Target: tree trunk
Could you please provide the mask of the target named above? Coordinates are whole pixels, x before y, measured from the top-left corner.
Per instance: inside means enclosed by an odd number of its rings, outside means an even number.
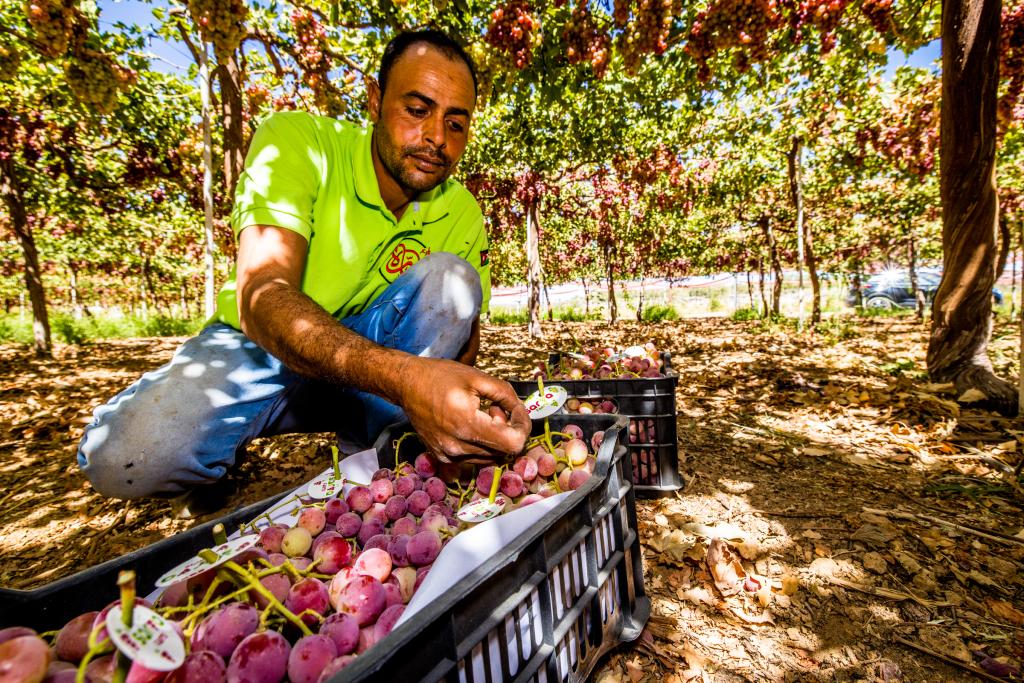
[[[244,164],[245,148],[243,112],[243,104],[241,90],[240,71],[237,59],[237,51],[233,51],[223,62],[218,58],[219,62],[215,72],[220,91],[220,101],[223,129],[224,179],[225,201],[227,205],[231,204],[237,182]]]
[[[586,278],[581,278],[581,280],[584,292],[585,302],[585,316],[589,317],[590,313],[589,302],[589,291],[588,284]]]
[[[13,158],[0,156],[0,190],[10,218],[11,226],[23,251],[25,284],[28,291],[33,313],[33,349],[37,355],[52,357],[52,342],[44,289],[34,237],[29,224],[22,191],[16,175]]]
[[[909,277],[913,296],[916,302],[915,311],[915,316],[919,322],[924,321],[924,312],[926,303],[924,294],[919,285],[917,269],[916,233],[911,226],[908,230]]]
[[[862,280],[861,265],[859,261],[855,261],[853,268],[853,285],[856,307],[862,309],[864,305],[862,286]]]
[[[751,278],[751,274],[748,267],[746,271],[746,280],[748,292],[749,303],[749,307],[752,311],[755,309],[754,296],[753,284]],[[747,265],[749,266],[749,262]]]
[[[758,261],[759,290],[761,301],[761,317],[763,318],[768,316],[769,306],[765,289],[765,274],[763,257],[759,256]]]
[[[1004,273],[1010,252],[1011,242],[1011,234],[1009,225],[1005,214],[1000,212],[998,219],[999,241],[999,252],[995,274],[995,279],[998,280]]]
[[[771,307],[772,315],[776,316],[780,316],[781,296],[783,281],[781,262],[779,258],[777,242],[768,217],[763,215],[758,221],[765,238],[769,253],[769,258],[774,280],[772,287],[772,303]]]
[[[69,278],[69,294],[70,304],[73,314],[76,319],[81,319],[83,314],[79,301],[77,270],[74,264],[69,262],[67,266]]]
[[[996,105],[998,82],[998,56],[1001,8],[999,0],[945,0],[942,19],[941,179],[944,273],[933,304],[931,336],[927,356],[929,374],[935,382],[953,382],[961,396],[971,388],[981,392],[984,399],[973,404],[1015,415],[1019,400],[1013,386],[996,377],[986,351],[992,328],[992,289],[995,278],[998,203],[995,182]]]
[[[527,279],[528,283],[528,301],[529,321],[528,330],[531,337],[538,339],[542,337],[542,330],[540,320],[540,302],[541,268],[539,249],[539,227],[537,217],[537,206],[535,202],[526,205],[527,223],[527,237],[526,244],[528,263]]]
[[[645,284],[646,280],[645,276],[641,276],[641,285],[640,292],[636,314],[637,323],[643,322],[643,312],[645,297]]]
[[[812,289],[812,305],[811,324],[815,325],[821,322],[821,301],[820,284],[816,268],[816,258],[813,248],[812,235],[809,223],[806,219],[804,211],[802,173],[802,152],[803,142],[801,136],[794,136],[789,154],[787,155],[790,191],[796,214],[796,230],[801,239],[802,249],[802,265],[806,266]],[[801,303],[803,295],[802,282],[801,283]]]
[[[615,296],[613,265],[611,255],[611,246],[607,243],[604,248],[604,253],[606,265],[608,300],[609,313],[610,323],[614,325],[617,321],[617,304]]]
[[[543,287],[544,297],[546,301],[547,311],[547,317],[550,323],[554,321],[553,309],[552,302],[550,297],[548,284],[545,278],[542,282]]]

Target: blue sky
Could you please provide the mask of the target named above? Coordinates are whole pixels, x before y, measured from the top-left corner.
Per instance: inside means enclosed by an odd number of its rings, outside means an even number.
[[[144,30],[156,24],[152,14],[153,7],[159,6],[166,7],[167,3],[162,0],[156,0],[152,3],[141,0],[98,0],[101,27],[105,30],[113,31],[115,23],[135,24],[143,28],[147,38],[149,52],[156,56],[152,63],[152,68],[160,71],[177,73],[185,78],[192,60],[186,48],[178,41],[168,43],[157,36],[152,28]],[[891,78],[897,67],[907,65],[918,67],[930,67],[940,57],[940,41],[936,40],[908,56],[897,50],[890,50],[886,78]]]

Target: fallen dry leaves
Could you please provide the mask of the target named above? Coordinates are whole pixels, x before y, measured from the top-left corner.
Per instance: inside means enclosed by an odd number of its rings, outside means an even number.
[[[716,681],[962,681],[976,675],[1014,681],[1024,656],[1024,501],[1013,472],[1021,460],[1022,423],[959,404],[952,386],[929,384],[923,372],[927,329],[906,319],[879,319],[849,323],[849,335],[797,334],[781,327],[721,320],[693,320],[651,325],[544,324],[546,339],[524,347],[525,327],[485,327],[481,365],[498,376],[518,377],[549,350],[596,344],[622,346],[650,339],[671,352],[680,377],[677,401],[680,468],[686,487],[675,496],[637,504],[645,572],[653,614],[640,640],[615,651],[600,665],[593,678],[609,683]],[[0,424],[0,585],[13,586],[44,582],[146,544],[191,524],[169,519],[167,503],[140,502],[125,506],[96,497],[78,474],[73,457],[80,428],[95,405],[171,355],[172,340],[132,340],[61,348],[56,362],[37,362],[15,347],[0,347]],[[326,458],[326,435],[264,439],[249,448],[235,502],[251,502],[306,479]],[[1003,376],[1016,373],[1013,331],[999,327],[991,345],[996,368]]]

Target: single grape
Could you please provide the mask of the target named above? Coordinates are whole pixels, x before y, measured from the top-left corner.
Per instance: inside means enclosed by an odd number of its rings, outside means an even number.
[[[384,526],[382,523],[374,521],[375,522],[364,523],[357,536],[357,539],[361,547],[365,547],[369,540],[373,537],[384,532]]]
[[[303,637],[296,642],[289,655],[288,659],[287,670],[290,683],[315,683],[323,669],[338,655],[337,648],[333,640],[326,636],[317,634]]]
[[[116,667],[116,659],[112,654],[97,658],[91,661],[86,668],[86,680],[90,682],[97,681],[102,683],[106,683],[112,681]]]
[[[341,600],[341,596],[344,589],[350,581],[359,575],[350,566],[343,568],[337,572],[328,584],[328,594],[330,603],[335,611],[340,611]]]
[[[431,477],[425,481],[423,490],[427,493],[432,502],[438,502],[444,500],[447,495],[447,489],[444,482],[440,479],[436,477]]]
[[[375,577],[364,575],[359,575],[349,580],[341,592],[339,611],[352,615],[361,627],[371,624],[375,621],[386,606],[386,595],[382,584]]]
[[[439,535],[434,531],[428,530],[424,530],[411,537],[407,545],[407,551],[410,562],[415,565],[421,566],[433,563],[441,549],[441,541]]]
[[[386,608],[396,604],[404,604],[401,588],[397,582],[392,582],[390,576],[388,581],[383,584],[386,598]]]
[[[416,581],[417,573],[414,568],[406,566],[407,567],[397,567],[392,570],[392,574],[388,581],[396,581],[402,593],[403,602],[406,603],[411,599]]]
[[[226,680],[227,668],[223,659],[209,651],[203,650],[201,651],[194,651],[186,657],[183,664],[167,676],[164,683],[222,683]]]
[[[76,664],[82,659],[89,650],[88,637],[98,612],[94,611],[81,614],[68,622],[60,631],[55,638],[54,645],[55,654],[59,659]]]
[[[568,478],[567,487],[570,490],[574,490],[579,488],[591,477],[590,473],[583,469],[576,469],[571,472]]]
[[[340,536],[334,536],[320,543],[314,551],[314,560],[319,560],[316,571],[325,574],[334,574],[340,569],[351,562],[351,546],[349,542]]]
[[[360,634],[359,643],[356,651],[358,655],[361,655],[373,646],[378,640],[375,634],[374,623],[360,629]]]
[[[396,475],[393,471],[387,468],[381,468],[374,472],[371,478],[371,483],[379,480],[386,479],[390,481],[394,480]]]
[[[404,476],[399,478],[395,481],[394,488],[395,494],[405,497],[407,497],[418,488],[418,477]]]
[[[396,536],[402,535],[405,536],[410,536],[414,534],[418,531],[418,526],[416,520],[411,516],[405,516],[395,521],[392,527],[392,534]]]
[[[385,581],[390,574],[392,566],[391,558],[388,552],[380,548],[367,548],[357,556],[353,564],[353,569],[358,573],[374,577],[381,582]]]
[[[133,662],[130,666],[125,679],[125,683],[161,683],[165,678],[167,672],[154,670],[147,667],[137,662]]]
[[[401,604],[396,604],[386,608],[382,613],[374,626],[374,634],[377,641],[381,640],[392,631],[396,623],[405,610],[405,606]]]
[[[388,500],[385,506],[385,514],[389,521],[396,521],[406,514],[408,506],[405,495],[397,494]]]
[[[592,456],[588,456],[586,462],[578,468],[582,470],[592,475],[596,468],[596,458]]]
[[[280,553],[282,548],[282,541],[285,534],[285,530],[278,526],[269,526],[261,530],[259,536],[260,545],[269,553]]]
[[[538,445],[530,449],[524,456],[532,460],[537,461],[541,458],[540,457],[547,453],[546,449],[542,445]]]
[[[423,515],[420,526],[420,530],[431,530],[436,532],[440,532],[447,529],[448,525],[448,519],[440,510],[427,510]]]
[[[511,498],[519,497],[523,493],[524,485],[524,481],[520,475],[513,471],[504,471],[499,481],[499,488],[501,493]]]
[[[29,634],[12,638],[0,644],[0,681],[14,683],[25,681],[36,683],[43,680],[46,675],[50,660],[50,651],[45,641],[38,636]]]
[[[415,580],[413,591],[418,590],[422,583],[426,578],[429,573],[430,564],[429,566],[421,568],[427,570],[422,572],[423,573],[418,572]]]
[[[335,531],[323,531],[321,534],[314,538],[309,552],[310,556],[315,557],[316,551],[319,546],[331,538],[343,538],[340,534]]]
[[[523,497],[519,502],[517,507],[521,508],[537,502],[543,500],[543,496],[537,493],[532,493]]]
[[[569,434],[571,439],[578,439],[582,440],[584,437],[582,428],[575,424],[568,424],[560,430],[564,433]]]
[[[489,496],[495,471],[495,467],[491,466],[487,466],[480,469],[477,475],[476,481],[477,491],[482,495]]]
[[[230,683],[278,683],[283,680],[287,672],[287,665],[291,648],[284,636],[274,631],[268,630],[250,635],[243,640],[232,654],[228,663],[226,680]]]
[[[588,451],[586,443],[579,439],[574,438],[564,444],[565,454],[573,466],[577,466],[581,465],[585,462],[588,455]]]
[[[414,492],[407,497],[407,501],[408,511],[414,515],[419,516],[423,514],[426,509],[432,502],[428,493],[421,490]]]
[[[332,498],[326,501],[324,509],[327,524],[336,524],[339,517],[349,511],[347,503],[343,500],[339,498]]]
[[[381,503],[373,503],[370,509],[363,513],[362,519],[364,524],[375,522],[385,526],[390,520],[386,513],[386,505]]]
[[[427,479],[436,475],[436,468],[434,459],[428,453],[422,453],[415,458],[414,465],[416,472],[422,479]]]
[[[604,441],[605,436],[605,432],[601,431],[598,431],[593,434],[590,441],[592,448],[595,453],[599,450]]]
[[[357,658],[353,655],[344,655],[332,660],[323,671],[317,681],[317,683],[326,683]]]
[[[537,466],[539,476],[546,477],[550,477],[554,475],[556,468],[556,458],[551,454],[546,452],[538,459]]]
[[[408,462],[401,462],[395,469],[396,478],[406,476],[415,476],[417,473],[413,464]]]
[[[67,662],[57,661],[51,662],[42,683],[75,683],[77,679],[77,668]],[[2,671],[2,664],[0,664],[0,671]]]
[[[290,589],[284,605],[296,615],[308,610],[320,615],[327,614],[329,603],[328,587],[318,579],[310,577],[296,582]],[[317,624],[320,620],[313,614],[302,615],[302,620],[309,625]]]
[[[538,471],[537,462],[533,459],[526,456],[520,456],[515,462],[513,466],[513,471],[525,482],[531,482],[537,477]]]
[[[307,556],[289,558],[289,562],[296,570],[303,571],[308,569],[312,562],[311,558]]]
[[[242,640],[256,631],[259,625],[260,614],[253,606],[237,601],[213,612],[203,620],[193,633],[191,643],[192,651],[207,650],[214,652],[226,660]]]
[[[348,494],[346,501],[351,511],[361,514],[370,508],[373,502],[373,497],[369,488],[364,486],[356,486]]]
[[[288,530],[285,534],[282,541],[282,550],[288,556],[293,558],[305,555],[310,549],[312,542],[312,536],[308,529],[301,527],[295,527]]]
[[[260,583],[280,602],[283,604],[291,587],[291,580],[287,574],[283,573],[270,574],[259,579]],[[259,609],[264,609],[268,606],[270,601],[260,593],[254,592],[250,593]]]
[[[338,520],[336,526],[336,532],[346,538],[351,538],[357,536],[361,528],[363,523],[360,515],[354,512],[348,512],[341,515]]]
[[[557,481],[559,488],[563,491],[569,490],[569,479],[572,473],[572,469],[564,468],[559,473],[557,477]]]
[[[302,509],[298,516],[297,526],[301,527],[307,530],[311,536],[316,536],[323,530],[326,523],[326,516],[324,511],[317,507],[308,507]]]
[[[600,408],[604,413],[609,414],[614,414],[618,412],[618,408],[614,402],[610,400],[605,400],[600,403]],[[583,438],[581,434],[578,438]]]
[[[394,488],[391,479],[386,478],[382,478],[371,482],[370,486],[370,490],[373,500],[377,503],[386,503],[389,498],[394,494]]]
[[[318,633],[331,639],[335,645],[339,655],[351,653],[355,650],[358,644],[359,624],[352,615],[339,612],[335,612],[326,618]]]

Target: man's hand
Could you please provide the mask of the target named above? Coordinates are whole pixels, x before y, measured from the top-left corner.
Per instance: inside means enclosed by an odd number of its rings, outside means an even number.
[[[436,359],[412,357],[407,362],[400,402],[413,427],[427,447],[439,456],[455,459],[465,456],[497,457],[522,452],[530,431],[530,420],[522,403],[509,384],[458,362]],[[491,400],[491,413],[480,410],[481,400]]]

